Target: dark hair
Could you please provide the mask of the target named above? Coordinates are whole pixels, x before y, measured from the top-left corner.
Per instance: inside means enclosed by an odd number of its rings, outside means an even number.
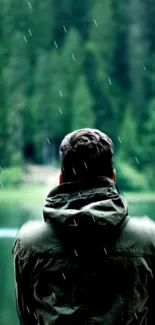
[[[90,177],[105,176],[111,178],[113,173],[113,144],[110,138],[105,134],[98,130],[94,129],[84,128],[86,129],[80,129],[66,135],[62,142],[60,146],[60,151],[61,169],[63,176],[64,182],[68,182],[76,180],[81,180]]]

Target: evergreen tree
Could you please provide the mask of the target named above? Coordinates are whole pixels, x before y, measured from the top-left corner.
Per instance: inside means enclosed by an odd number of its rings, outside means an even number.
[[[0,51],[0,90],[1,94],[0,103],[0,166],[6,166],[24,163],[26,158],[31,158],[31,162],[49,164],[55,160],[59,144],[63,136],[75,128],[90,126],[99,128],[110,135],[114,143],[116,152],[124,164],[127,162],[135,168],[146,174],[150,173],[153,179],[154,161],[152,153],[154,149],[154,108],[155,84],[154,61],[155,56],[154,19],[155,6],[153,0],[132,0],[128,1],[124,0],[89,0],[76,3],[72,0],[51,1],[33,0],[28,1],[18,0],[2,0],[0,4],[0,38],[1,42]],[[119,137],[122,142],[119,146]]]
[[[40,49],[43,49],[49,51],[50,49],[55,47],[56,43],[54,43],[54,41],[58,43],[59,46],[59,42],[53,38],[55,25],[59,23],[55,20],[54,0],[48,0],[44,1],[38,0],[34,0],[29,2],[31,2],[32,9],[29,8],[29,12],[30,20],[33,36],[31,39],[33,49],[32,50],[37,56]]]
[[[84,52],[83,45],[80,34],[79,33],[76,29],[72,28],[73,29],[70,29],[66,36],[64,46],[61,52],[61,63],[64,79],[65,94],[65,98],[63,100],[65,106],[63,114],[64,114],[63,118],[64,128],[62,131],[62,135],[63,137],[65,133],[69,132],[72,127],[72,118],[74,114],[73,103],[73,93],[76,87],[78,78],[83,68]],[[77,110],[79,109],[78,107]]]
[[[7,121],[8,117],[8,112],[6,109],[6,100],[4,84],[3,71],[1,66],[0,68],[0,95],[1,93],[0,100],[0,166],[3,167],[8,165],[8,152],[10,143],[8,142],[12,139],[9,139],[8,134],[8,125]]]
[[[141,157],[143,170],[145,170],[146,176],[148,178],[151,185],[154,186],[155,172],[154,163],[155,165],[154,147],[155,149],[155,99],[152,99],[149,104],[148,109],[148,117],[145,121],[144,125],[145,127],[145,131],[143,135],[142,134],[142,138]]]
[[[113,16],[113,12],[112,1],[107,0],[103,2],[101,1],[97,1],[94,6],[90,16],[92,23],[90,34],[90,39],[86,46],[86,57],[85,66],[87,74],[88,81],[91,92],[94,98],[94,111],[96,120],[95,125],[99,128],[104,129],[104,131],[109,133],[110,136],[113,136],[113,122],[117,123],[116,122],[116,116],[115,118],[117,100],[116,98],[117,94],[115,90],[116,89],[115,80],[113,80],[113,64],[114,50],[116,45],[115,42],[116,35],[115,34],[115,21]]]
[[[136,128],[136,123],[133,117],[131,106],[128,106],[126,109],[124,116],[124,121],[123,119],[122,127],[120,133],[120,138],[119,136],[121,143],[120,148],[118,154],[119,158],[126,162],[128,164],[134,166],[139,165],[139,157],[138,152],[139,154],[138,147],[138,142]]]
[[[145,83],[145,77],[146,73],[145,71],[147,64],[147,58],[148,46],[147,41],[145,38],[145,8],[144,3],[139,0],[130,0],[129,11],[129,19],[130,23],[129,28],[128,43],[129,43],[128,47],[129,55],[129,71],[131,83],[131,100],[133,108],[133,113],[136,119],[138,120],[142,118],[144,113],[146,100]]]
[[[49,60],[50,56],[44,50],[40,50],[36,64],[34,76],[34,90],[33,95],[29,104],[31,107],[32,112],[34,121],[34,132],[32,140],[34,144],[36,154],[36,158],[37,162],[42,163],[42,162],[46,163],[45,150],[47,140],[48,136],[48,125],[49,118],[48,114],[49,104],[50,79],[49,70]],[[29,120],[29,115],[28,118]]]
[[[94,127],[94,113],[92,109],[93,105],[93,99],[89,91],[89,90],[85,76],[80,76],[77,83],[75,90],[73,94],[73,108],[72,106],[73,111],[72,130],[88,127],[89,128]]]
[[[29,68],[29,64],[27,56],[26,47],[26,43],[23,38],[20,32],[16,32],[12,38],[11,47],[11,53],[10,58],[8,64],[5,69],[5,75],[6,97],[6,102],[8,113],[8,121],[9,139],[10,145],[9,149],[8,164],[20,164],[22,160],[23,156],[23,121],[24,113],[26,109],[27,105],[27,99],[26,95],[28,82]]]

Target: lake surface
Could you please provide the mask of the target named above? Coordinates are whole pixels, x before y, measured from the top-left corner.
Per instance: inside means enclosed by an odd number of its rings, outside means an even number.
[[[18,319],[16,313],[15,299],[14,284],[13,274],[12,255],[12,248],[14,240],[14,236],[16,232],[21,226],[25,222],[30,219],[42,219],[42,201],[39,200],[38,204],[33,208],[33,211],[29,206],[29,201],[25,206],[25,202],[20,203],[14,202],[9,203],[4,202],[0,202],[0,226],[1,230],[0,235],[0,295],[0,325],[19,325]],[[129,214],[132,216],[142,216],[147,215],[155,221],[155,200],[144,200],[144,199],[136,201],[134,198],[133,202],[129,202]]]

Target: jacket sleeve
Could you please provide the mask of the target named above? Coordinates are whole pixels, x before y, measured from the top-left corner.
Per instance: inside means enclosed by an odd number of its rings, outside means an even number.
[[[20,239],[18,238],[17,238],[14,245],[13,250],[14,271],[15,287],[16,301],[17,311],[20,322],[21,325],[37,325],[38,321],[37,322],[37,317],[35,312],[33,309],[32,291],[26,280],[27,276],[26,275],[25,270],[23,270],[23,253],[21,247]]]
[[[150,290],[149,303],[148,320],[148,324],[150,325],[154,325],[155,323],[155,252],[152,257],[152,278],[153,278],[152,282],[150,286]]]

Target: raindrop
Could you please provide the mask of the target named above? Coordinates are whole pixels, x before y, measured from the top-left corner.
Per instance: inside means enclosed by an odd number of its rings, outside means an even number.
[[[25,41],[27,44],[27,40],[25,36],[23,35]]]
[[[62,275],[65,280],[66,280],[65,274],[63,272]]]
[[[62,98],[63,96],[63,95],[60,89],[59,92],[59,93]]]
[[[30,36],[32,36],[32,33],[30,29],[28,29]]]
[[[31,9],[32,9],[31,3],[28,1],[28,4]]]
[[[63,114],[61,108],[59,106],[59,110],[61,114]]]
[[[75,61],[76,60],[74,54],[72,54],[72,59]]]
[[[51,144],[49,138],[47,138],[47,141],[49,145]]]
[[[67,34],[67,30],[65,26],[63,26],[63,28],[66,34]]]
[[[74,218],[73,222],[74,221],[75,226],[77,226],[77,224]]]
[[[98,26],[98,24],[96,20],[97,19],[93,19],[95,25]]]
[[[108,77],[109,84],[112,85],[112,82],[110,78]]]
[[[137,157],[135,157],[135,159],[137,163],[138,165],[139,163],[139,161]]]
[[[76,172],[74,168],[71,169],[73,169],[73,172],[76,176]]]
[[[76,256],[78,256],[78,254],[76,250],[74,250]]]
[[[86,163],[87,162],[84,162],[85,168],[88,169],[88,167]]]
[[[54,44],[57,49],[58,47],[58,45],[56,41],[54,41]]]

